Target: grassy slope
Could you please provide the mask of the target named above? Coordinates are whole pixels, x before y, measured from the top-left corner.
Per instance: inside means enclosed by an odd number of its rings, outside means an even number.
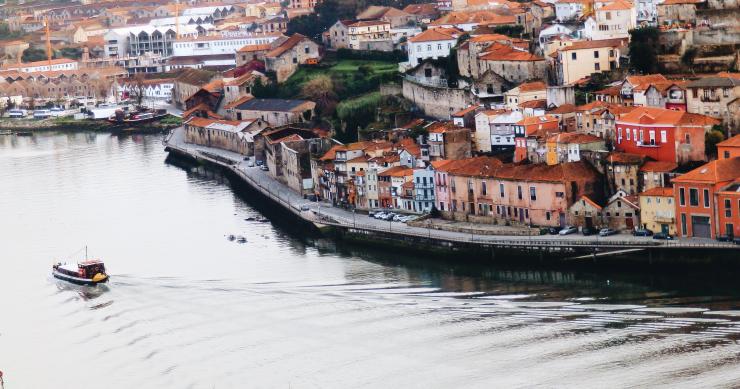
[[[305,82],[319,75],[328,75],[334,79],[340,80],[347,88],[356,83],[355,79],[358,72],[358,68],[363,65],[369,65],[374,72],[368,77],[373,79],[393,74],[397,72],[398,67],[397,63],[378,61],[352,60],[339,60],[334,66],[327,68],[316,68],[302,67],[283,84],[280,89],[290,94],[298,93]],[[362,89],[361,93],[367,92]]]

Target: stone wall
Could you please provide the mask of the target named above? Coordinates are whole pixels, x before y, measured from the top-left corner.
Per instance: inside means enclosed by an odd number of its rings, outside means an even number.
[[[471,94],[466,89],[458,89],[430,86],[404,79],[402,89],[404,98],[410,101],[424,113],[425,115],[439,119],[450,119],[452,113],[462,110],[468,107],[473,103]]]

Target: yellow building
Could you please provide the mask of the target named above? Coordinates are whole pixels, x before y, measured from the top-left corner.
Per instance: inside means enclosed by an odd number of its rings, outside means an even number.
[[[626,44],[626,39],[605,39],[607,40],[576,41],[569,45],[558,50],[555,67],[556,67],[558,82],[563,85],[570,84],[594,73],[599,73],[605,71],[613,70],[619,67],[619,61],[622,47]]]
[[[584,151],[605,151],[607,150],[603,139],[593,135],[573,132],[570,133],[564,132],[550,136],[546,142],[546,162],[549,166],[561,163],[576,162],[581,160],[581,156]]]
[[[672,235],[676,235],[675,210],[673,188],[667,187],[655,187],[639,194],[640,218],[643,227],[649,229],[655,233],[662,232]]]

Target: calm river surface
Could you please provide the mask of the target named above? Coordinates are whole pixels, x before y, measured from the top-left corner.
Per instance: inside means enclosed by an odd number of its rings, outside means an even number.
[[[5,374],[5,389],[68,388],[452,388],[577,387],[740,387],[740,315],[740,290],[735,277],[689,274],[650,274],[518,269],[481,264],[460,264],[460,258],[434,260],[367,248],[349,247],[305,237],[286,219],[263,223],[244,220],[260,214],[249,197],[234,193],[226,180],[203,170],[188,170],[167,163],[159,136],[117,137],[100,134],[42,134],[25,138],[0,136],[0,368]],[[96,288],[72,287],[48,276],[53,260],[73,253],[88,244],[91,255],[104,258],[112,278],[110,285]],[[225,239],[228,234],[243,235],[249,241],[243,245]]]

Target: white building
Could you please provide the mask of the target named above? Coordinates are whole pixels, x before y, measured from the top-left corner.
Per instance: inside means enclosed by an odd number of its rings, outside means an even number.
[[[584,7],[584,0],[558,0],[555,4],[555,9],[556,19],[558,22],[571,21],[577,19],[583,15]]]
[[[406,26],[402,27],[391,28],[391,36],[394,44],[399,44],[403,38],[409,39],[421,33],[422,29],[416,26]]]
[[[256,33],[243,33],[230,36],[218,35],[200,36],[195,39],[180,39],[175,42],[173,46],[173,57],[198,56],[210,56],[226,54],[234,55],[240,48],[249,45],[260,45],[269,44],[282,36],[280,33],[268,33],[264,34]]]
[[[600,40],[622,38],[629,38],[629,30],[636,28],[636,10],[632,3],[622,0],[617,0],[607,3],[596,3],[597,7],[593,15],[586,20],[583,33],[585,37],[594,40]],[[599,7],[600,4],[605,4]]]
[[[174,79],[152,79],[150,80],[144,80],[143,84],[139,84],[135,81],[127,82],[119,86],[119,98],[123,100],[129,98],[135,99],[138,94],[141,93],[143,102],[152,101],[150,102],[171,100],[172,96],[172,90],[174,87]]]
[[[429,29],[409,39],[407,47],[409,60],[408,61],[409,67],[415,66],[420,63],[425,59],[433,59],[444,58],[449,56],[451,50],[456,44],[458,39],[462,33],[460,30],[453,28],[436,28]]]
[[[523,119],[524,115],[520,111],[486,110],[475,115],[475,138],[478,151],[485,152],[498,152],[508,150],[513,150],[515,145],[514,134],[514,128],[517,122]]]
[[[105,48],[104,52],[106,57],[123,57],[143,55],[147,53],[159,54],[165,56],[170,56],[173,52],[173,45],[177,37],[177,30],[175,26],[165,26],[139,25],[112,29],[104,35]],[[180,25],[179,31],[180,35],[180,39],[186,38],[193,39],[214,29],[213,25],[186,25]]]
[[[79,63],[74,60],[66,58],[60,58],[58,59],[47,60],[24,63],[17,63],[7,64],[2,67],[2,70],[16,70],[20,72],[27,72],[25,73],[48,71],[62,71],[77,70]]]
[[[653,26],[657,25],[657,6],[658,0],[638,0],[636,3],[636,17],[638,23],[645,23]]]
[[[538,39],[539,44],[540,48],[544,53],[545,49],[545,44],[549,42],[552,37],[563,35],[571,35],[574,31],[570,28],[563,25],[558,24],[554,24],[547,27],[541,30]]]

